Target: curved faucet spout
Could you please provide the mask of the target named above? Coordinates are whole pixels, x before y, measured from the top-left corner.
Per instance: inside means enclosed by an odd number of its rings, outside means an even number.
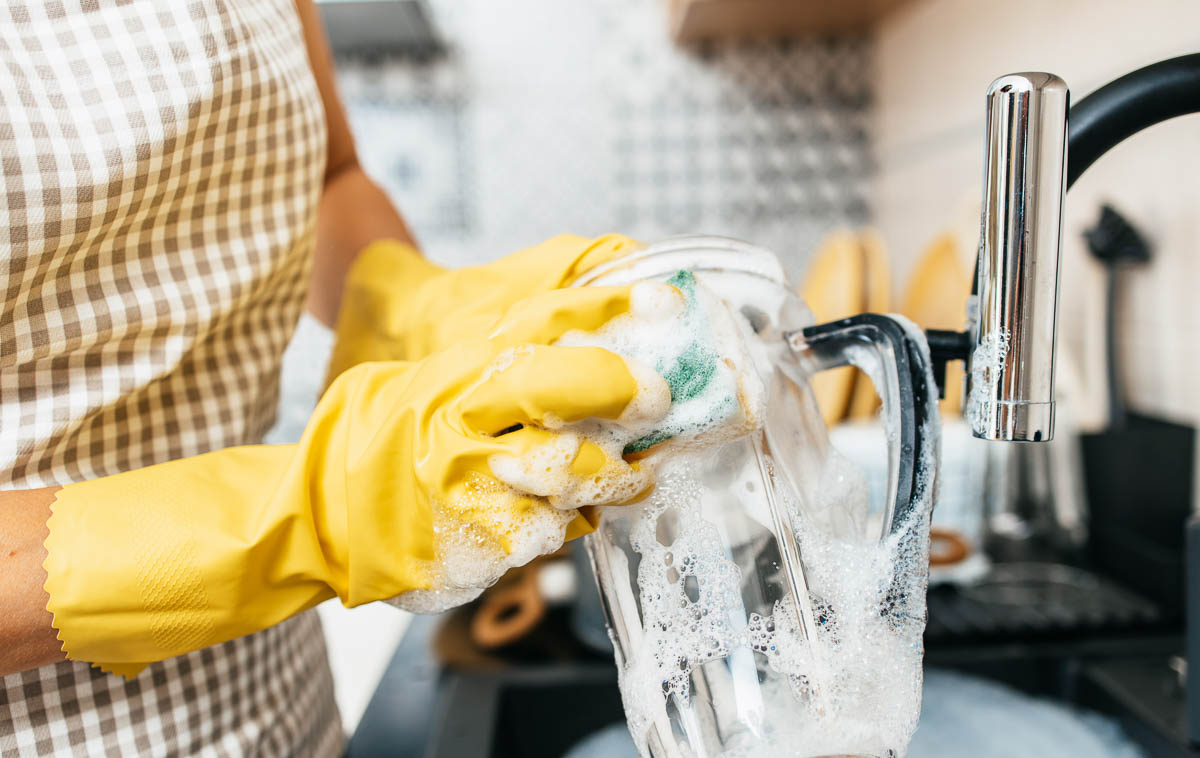
[[[930,334],[941,348],[941,360],[961,358],[967,362],[967,418],[976,437],[1010,441],[1046,441],[1052,439],[1054,418],[1054,366],[1057,328],[1057,296],[1064,192],[1103,154],[1134,133],[1165,120],[1200,111],[1200,53],[1155,63],[1119,78],[1070,107],[1067,87],[1059,77],[1043,73],[1014,74],[998,78],[988,89],[984,184],[980,243],[975,286],[968,308],[968,333],[961,338],[951,333]]]
[[[1101,156],[1130,136],[1150,126],[1180,116],[1200,112],[1200,52],[1166,60],[1144,67],[1119,78],[1095,91],[1071,108],[1067,184],[1068,188]]]

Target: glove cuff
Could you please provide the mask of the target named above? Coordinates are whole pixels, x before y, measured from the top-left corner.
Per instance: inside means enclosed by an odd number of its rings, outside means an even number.
[[[331,559],[322,549],[322,525],[315,522],[303,496],[303,482],[291,468],[303,464],[294,446],[255,446],[221,451],[62,487],[52,505],[45,547],[47,606],[67,658],[93,663],[103,670],[132,677],[149,662],[167,658],[267,628],[334,595],[330,587]]]

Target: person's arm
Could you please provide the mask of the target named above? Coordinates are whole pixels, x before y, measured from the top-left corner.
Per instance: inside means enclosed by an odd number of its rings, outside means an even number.
[[[416,247],[411,234],[400,214],[385,194],[365,173],[359,164],[353,140],[336,87],[332,60],[318,11],[312,0],[295,0],[303,27],[309,60],[320,91],[327,121],[327,161],[317,223],[315,258],[307,304],[308,310],[324,324],[332,326],[337,319],[346,274],[357,253],[376,240],[394,239]]]
[[[336,89],[331,58],[317,9],[311,0],[296,0],[310,61],[326,112],[328,152],[323,193],[319,207],[315,262],[307,309],[328,326],[337,318],[344,277],[356,254],[373,241],[388,238],[414,244],[404,221],[383,192],[365,175],[358,163],[353,141]],[[58,487],[34,490],[0,492],[0,675],[22,671],[65,659],[47,605],[44,539],[48,533],[46,524]]]
[[[37,667],[66,659],[52,624],[52,615],[46,610],[48,595],[44,588],[46,573],[42,565],[46,555],[43,543],[48,531],[46,524],[57,488],[0,492],[0,676]]]

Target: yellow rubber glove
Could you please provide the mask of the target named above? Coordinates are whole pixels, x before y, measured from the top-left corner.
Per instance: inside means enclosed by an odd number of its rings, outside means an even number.
[[[670,396],[664,380],[652,373],[635,378],[624,358],[598,348],[549,345],[569,329],[593,330],[629,308],[629,288],[581,288],[547,292],[516,304],[487,337],[463,342],[417,363],[369,362],[344,373],[324,394],[299,444],[232,448],[64,487],[53,506],[46,543],[49,604],[66,655],[123,675],[134,675],[143,665],[263,629],[335,595],[348,606],[399,596],[438,601],[437,594],[482,589],[506,568],[558,547],[564,537],[591,528],[576,511],[554,508],[555,497],[571,501],[571,485],[603,478],[618,484],[609,503],[635,499],[651,484],[648,473],[585,442],[572,448],[548,427],[589,417],[626,420],[641,410],[644,395]],[[543,458],[562,475],[537,493],[517,490],[494,475],[488,459],[516,460],[547,449]]]
[[[449,345],[481,335],[514,303],[533,294],[567,286],[586,271],[635,250],[640,244],[622,235],[609,235],[595,239],[564,235],[485,265],[446,271],[423,259],[411,246],[391,240],[376,242],[361,251],[347,276],[337,327],[337,336],[329,370],[330,380],[351,366],[369,360],[418,360]]]

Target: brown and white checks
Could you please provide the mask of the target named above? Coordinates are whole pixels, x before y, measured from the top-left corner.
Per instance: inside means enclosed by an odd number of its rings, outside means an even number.
[[[0,6],[0,489],[28,488],[88,479],[219,448],[259,441],[274,419],[281,356],[302,308],[325,158],[325,121],[292,0],[10,0]],[[318,619],[310,613],[265,632],[152,666],[130,683],[69,662],[0,679],[0,754],[332,754],[342,741]]]

